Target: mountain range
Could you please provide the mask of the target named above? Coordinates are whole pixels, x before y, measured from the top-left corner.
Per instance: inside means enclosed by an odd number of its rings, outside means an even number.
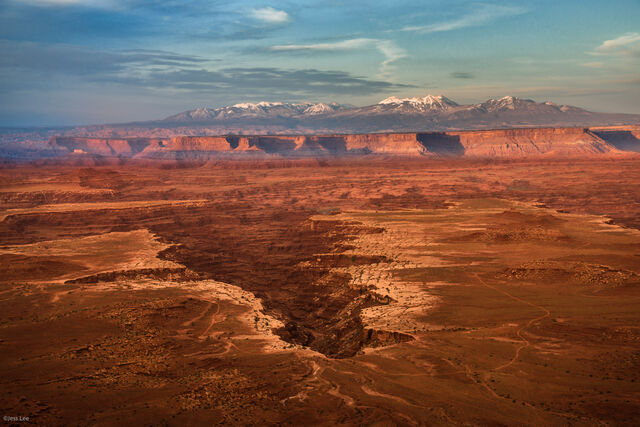
[[[84,126],[66,129],[48,129],[0,133],[0,159],[34,159],[72,155],[73,159],[82,160],[87,156],[146,159],[206,159],[241,155],[245,157],[277,156],[294,157],[358,154],[363,155],[513,157],[526,157],[543,155],[584,156],[640,152],[640,115],[591,112],[581,108],[508,96],[475,104],[462,105],[444,96],[428,95],[422,97],[400,98],[394,95],[372,105],[359,107],[334,103],[295,103],[273,102],[244,103],[218,108],[199,108],[154,121]]]
[[[382,100],[376,104],[360,107],[330,103],[295,103],[273,102],[243,103],[214,109],[202,108],[183,112],[158,121],[132,123],[128,125],[138,125],[168,128],[183,127],[210,127],[221,128],[231,133],[289,133],[298,134],[343,132],[348,133],[480,129],[552,126],[583,126],[633,124],[640,123],[640,115],[603,113],[593,112],[570,105],[560,105],[550,102],[541,102],[510,96],[488,100],[482,103],[461,105],[443,95],[427,95],[423,97],[401,98],[394,96]]]

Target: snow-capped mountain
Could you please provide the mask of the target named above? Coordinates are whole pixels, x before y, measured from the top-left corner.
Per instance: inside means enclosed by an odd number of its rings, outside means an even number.
[[[345,108],[337,103],[328,104],[322,103],[300,103],[264,102],[255,103],[240,103],[229,106],[214,109],[210,109],[205,107],[185,112],[166,118],[165,121],[184,122],[200,122],[212,120],[236,119],[245,117],[250,118],[278,118],[325,114],[334,112]]]
[[[343,132],[352,133],[363,132],[410,131],[503,128],[529,126],[586,126],[638,122],[640,116],[615,114],[595,113],[576,107],[509,96],[474,104],[460,104],[442,95],[427,95],[405,98],[393,96],[384,99],[373,105],[358,107],[347,106],[334,103],[297,103],[275,102],[241,103],[219,108],[200,108],[175,115],[154,123],[160,126],[204,126],[221,129],[225,132],[269,132],[284,133]]]
[[[533,106],[542,105],[548,105],[547,103],[539,104],[535,103],[535,101],[527,99],[523,99],[516,97],[510,96],[506,96],[498,99],[490,99],[480,104],[477,104],[478,107],[490,112],[513,110],[524,108],[528,108]]]
[[[459,104],[441,95],[427,95],[423,97],[400,98],[396,96],[392,96],[379,102],[378,105],[389,106],[396,108],[409,108],[421,111],[441,111],[449,109],[453,107],[457,107]]]
[[[331,113],[339,110],[345,108],[341,105],[336,103],[327,104],[323,103],[317,103],[319,104],[314,104],[305,109],[303,113],[308,115],[325,114]]]

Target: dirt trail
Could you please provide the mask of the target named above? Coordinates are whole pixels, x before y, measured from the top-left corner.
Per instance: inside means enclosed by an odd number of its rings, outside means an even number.
[[[337,397],[345,402],[347,406],[354,407],[355,405],[355,400],[351,397],[340,392],[340,385],[334,383],[326,378],[322,377],[322,375],[326,368],[320,366],[316,361],[312,360],[310,362],[313,368],[312,376],[321,382],[326,384],[330,389],[326,392],[333,396]]]
[[[206,329],[200,336],[201,339],[205,339],[209,336],[209,332],[211,329],[215,324],[217,322],[220,311],[220,303],[218,302],[214,302],[210,301],[209,303],[212,305],[215,304],[216,306],[216,312],[212,313],[210,322],[207,328]]]
[[[492,289],[514,300],[543,311],[545,314],[532,319],[517,331],[517,335],[523,343],[520,347],[518,347],[514,356],[509,362],[493,369],[495,371],[504,369],[515,363],[519,357],[520,352],[526,347],[530,346],[530,341],[525,338],[522,334],[523,331],[538,321],[550,316],[550,312],[545,308],[539,305],[530,302],[518,297],[514,296],[503,290],[488,284],[482,279],[480,277],[478,273],[474,273],[474,277],[483,285]]]

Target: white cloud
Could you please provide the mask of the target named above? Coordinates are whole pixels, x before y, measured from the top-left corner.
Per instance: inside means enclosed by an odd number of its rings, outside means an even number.
[[[365,38],[358,38],[356,39],[352,39],[331,43],[303,44],[275,45],[270,49],[274,51],[304,51],[308,50],[331,51],[349,50],[363,48],[371,46],[374,43],[378,41],[377,39]]]
[[[429,33],[450,31],[468,27],[483,25],[499,18],[524,14],[528,11],[521,7],[487,4],[481,4],[468,14],[452,20],[432,24],[416,26],[406,26],[398,31],[425,33]]]
[[[405,51],[397,46],[392,42],[388,40],[379,40],[376,44],[377,49],[384,55],[386,59],[381,63],[380,75],[384,77],[390,77],[390,73],[394,70],[393,69],[391,64],[396,61],[405,57],[406,57]]]
[[[630,32],[614,39],[604,41],[601,45],[595,48],[593,54],[631,55],[640,55],[640,33]]]
[[[379,76],[388,79],[392,78],[393,67],[392,63],[407,56],[405,51],[397,46],[391,40],[384,40],[369,38],[356,38],[331,43],[301,44],[278,45],[270,47],[272,51],[343,51],[375,48],[386,58],[381,62]]]
[[[271,7],[263,7],[265,8],[251,9],[249,11],[249,16],[256,20],[261,21],[268,24],[283,24],[289,22],[291,18],[289,14],[286,11],[275,9]]]

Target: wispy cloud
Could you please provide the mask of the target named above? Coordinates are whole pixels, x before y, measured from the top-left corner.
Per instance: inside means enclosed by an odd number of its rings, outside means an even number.
[[[483,25],[503,17],[525,14],[528,10],[522,7],[491,4],[477,4],[472,10],[458,18],[446,21],[424,25],[405,26],[397,31],[424,33],[445,32],[470,27]]]
[[[0,49],[5,55],[0,64],[0,93],[9,93],[18,90],[37,90],[54,81],[61,88],[92,87],[110,91],[112,87],[165,93],[175,91],[188,95],[206,93],[224,95],[232,99],[252,97],[271,98],[278,96],[284,99],[301,98],[316,98],[328,95],[343,95],[364,96],[406,88],[410,86],[360,76],[339,70],[293,69],[269,67],[219,67],[216,60],[167,51],[137,49],[122,51],[104,51],[68,45],[46,45],[25,42],[15,43],[0,40]],[[15,84],[25,79],[31,84]]]
[[[630,32],[616,38],[605,41],[600,45],[591,53],[597,55],[617,55],[640,56],[640,33]]]
[[[406,57],[405,51],[389,40],[384,40],[372,38],[356,38],[328,43],[276,45],[271,47],[271,51],[280,52],[309,51],[323,51],[327,52],[344,51],[375,48],[386,58],[381,62],[380,69],[380,78],[392,78],[393,63],[398,60]]]
[[[340,71],[326,71],[314,69],[302,69],[296,70],[267,67],[240,67],[213,70],[207,69],[180,69],[154,70],[138,74],[93,76],[94,81],[122,85],[126,87],[146,88],[156,90],[175,90],[186,93],[207,93],[227,96],[228,97],[257,100],[262,99],[303,99],[314,98],[330,95],[342,95],[363,96],[406,88],[410,86],[369,79]]]
[[[254,19],[262,22],[268,24],[275,25],[284,24],[288,23],[291,19],[290,15],[286,11],[277,9],[270,7],[263,7],[265,8],[249,9],[249,16]]]
[[[329,43],[305,44],[298,44],[278,45],[270,47],[272,51],[310,51],[314,50],[319,51],[337,51],[357,49],[369,47],[374,43],[378,41],[377,39],[365,38],[355,38],[357,39],[352,39]]]

